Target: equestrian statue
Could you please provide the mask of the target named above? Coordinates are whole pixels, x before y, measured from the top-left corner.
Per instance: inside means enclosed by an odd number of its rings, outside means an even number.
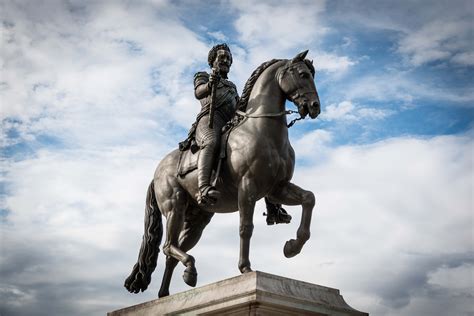
[[[166,218],[166,239],[162,248],[166,258],[165,270],[158,297],[169,296],[169,288],[173,271],[180,261],[185,267],[183,278],[185,283],[193,287],[198,283],[194,257],[186,253],[197,244],[205,228],[215,213],[239,212],[240,255],[238,266],[242,274],[252,271],[249,256],[250,241],[253,230],[253,215],[256,202],[265,197],[267,224],[290,223],[291,217],[280,205],[302,205],[301,221],[295,239],[288,240],[283,247],[284,255],[289,258],[298,254],[309,237],[312,212],[315,202],[314,194],[291,183],[295,164],[295,155],[288,138],[288,129],[294,122],[307,116],[314,119],[320,114],[320,103],[314,80],[315,70],[312,62],[305,58],[308,50],[298,54],[292,59],[274,59],[263,63],[251,74],[239,98],[235,85],[227,78],[233,60],[231,52],[227,44],[218,44],[211,49],[208,56],[211,73],[199,72],[194,76],[195,97],[201,102],[201,110],[185,141],[181,142],[179,148],[166,155],[157,167],[147,192],[145,212],[145,228],[138,259],[125,283],[127,290],[134,293],[146,290],[151,281],[151,276],[156,267],[163,231],[162,215]],[[286,99],[297,105],[298,111],[285,110]],[[287,124],[286,114],[298,112],[300,117]]]

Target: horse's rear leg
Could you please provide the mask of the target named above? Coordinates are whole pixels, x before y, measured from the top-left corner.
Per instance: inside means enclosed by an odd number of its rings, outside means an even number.
[[[158,297],[164,297],[169,295],[169,287],[171,282],[171,278],[174,270],[178,262],[179,261],[172,257],[167,256],[166,261],[165,270],[164,272],[162,281],[160,289],[158,293]]]
[[[310,191],[305,190],[292,183],[288,183],[279,188],[269,196],[271,202],[275,203],[279,203],[287,205],[302,205],[302,212],[301,221],[297,233],[297,238],[287,241],[284,247],[284,255],[289,258],[299,254],[306,241],[310,238],[310,228],[312,213],[315,203],[315,199],[314,194]]]
[[[179,247],[179,235],[183,227],[185,214],[187,207],[187,199],[186,194],[179,186],[179,185],[167,185],[164,190],[159,194],[161,203],[162,213],[167,217],[166,241],[163,246],[163,253],[168,257],[172,257],[183,263],[186,267],[184,278],[184,281],[191,286],[195,286],[197,279],[197,273],[194,264],[194,258],[181,249]]]
[[[189,210],[184,223],[184,227],[179,236],[179,248],[186,252],[193,248],[196,245],[200,238],[204,229],[210,221],[214,213],[196,210]],[[169,288],[173,272],[178,262],[178,260],[172,257],[168,256],[166,260],[166,265],[161,286],[159,292],[159,297],[169,296]]]

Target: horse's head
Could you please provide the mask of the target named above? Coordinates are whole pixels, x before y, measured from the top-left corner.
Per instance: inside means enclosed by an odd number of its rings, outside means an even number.
[[[288,99],[294,103],[298,107],[298,111],[303,118],[309,113],[310,117],[314,119],[320,114],[320,102],[314,81],[315,71],[311,61],[305,59],[308,52],[308,49],[287,62],[285,66],[278,72],[277,76],[280,87]]]

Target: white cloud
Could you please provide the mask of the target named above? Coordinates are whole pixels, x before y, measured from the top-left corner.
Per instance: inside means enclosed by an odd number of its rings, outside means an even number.
[[[302,137],[295,145],[297,155],[315,156],[314,165],[296,167],[295,183],[316,193],[317,201],[312,226],[312,236],[300,255],[290,260],[283,258],[282,251],[284,241],[295,236],[301,210],[295,207],[288,208],[294,219],[290,225],[266,226],[261,215],[262,203],[257,204],[251,254],[253,268],[318,284],[340,288],[347,301],[356,308],[380,315],[394,315],[403,311],[418,311],[417,315],[428,315],[429,307],[423,307],[420,302],[431,304],[429,291],[438,283],[447,291],[453,291],[452,283],[448,282],[446,273],[455,273],[459,279],[466,274],[467,268],[445,271],[443,267],[467,264],[472,247],[472,160],[470,154],[473,139],[468,136],[448,136],[429,139],[398,138],[366,146],[346,146],[331,148],[331,133],[319,129]],[[107,149],[95,152],[76,151],[65,154],[43,151],[34,159],[10,163],[6,177],[9,194],[5,202],[9,212],[4,232],[5,249],[3,269],[10,269],[4,282],[11,293],[12,285],[27,302],[45,302],[41,289],[48,285],[61,288],[61,284],[76,284],[80,290],[100,281],[108,290],[98,287],[74,296],[82,305],[76,310],[103,312],[153,298],[159,288],[164,262],[162,255],[151,286],[145,294],[131,296],[120,285],[136,258],[142,232],[144,195],[158,158],[163,156],[169,147],[156,148],[150,144],[145,147]],[[215,215],[197,247],[190,252],[196,257],[200,285],[238,274],[238,215]],[[465,299],[448,297],[443,300],[444,309],[462,310],[470,305]],[[180,278],[180,265],[173,281],[172,291],[187,289]],[[56,292],[56,302],[70,302],[64,287],[62,294]],[[215,247],[223,247],[218,256],[219,265],[215,264]],[[464,287],[455,290],[464,294]],[[315,159],[324,154],[326,159]]]
[[[170,125],[188,127],[200,107],[192,92],[192,72],[206,66],[208,47],[200,35],[182,25],[173,5],[165,0],[135,4],[105,2],[83,5],[47,1],[40,4],[12,3],[1,8],[8,21],[0,26],[6,45],[2,45],[2,118],[10,118],[4,124],[4,147],[45,134],[55,136],[68,148],[57,151],[33,148],[34,157],[2,161],[1,179],[5,190],[1,201],[2,210],[1,294],[10,299],[6,314],[56,313],[60,315],[97,314],[155,298],[164,266],[162,254],[149,291],[138,296],[128,294],[121,286],[136,258],[142,232],[144,195],[156,164],[174,145],[177,137]],[[317,205],[312,226],[313,236],[298,257],[288,260],[281,255],[284,241],[295,236],[300,209],[289,207],[294,219],[291,225],[266,226],[261,213],[264,205],[257,203],[251,258],[254,269],[339,288],[349,303],[359,309],[382,315],[410,314],[417,315],[430,314],[430,306],[436,306],[439,311],[472,311],[464,298],[445,295],[447,291],[466,292],[466,286],[457,286],[449,280],[460,280],[471,268],[465,254],[472,250],[472,214],[468,213],[472,205],[472,136],[454,136],[425,139],[398,138],[368,146],[331,147],[334,135],[322,129],[304,135],[294,142],[296,154],[311,162],[296,168],[295,183],[316,192]],[[239,38],[231,45],[235,61],[231,75],[240,88],[254,68],[269,58],[289,58],[308,47],[318,69],[333,74],[343,73],[356,63],[349,57],[322,51],[318,41],[329,32],[322,19],[326,12],[325,2],[298,2],[286,2],[278,6],[271,2],[234,2],[233,7],[240,18],[234,23]],[[360,99],[414,101],[418,95],[440,100],[471,101],[474,95],[438,89],[388,74],[380,76],[365,76],[343,92],[343,102],[328,106],[322,116],[333,120],[366,117],[379,119],[391,114],[386,111],[358,106]],[[190,252],[196,257],[200,285],[238,274],[238,214],[215,215],[198,245]],[[178,266],[172,285],[172,292],[188,289],[179,278],[182,270]],[[468,64],[471,59],[470,52],[460,52],[452,57],[453,62]],[[20,140],[7,135],[11,129],[20,133]],[[405,53],[414,58],[419,51],[412,47]],[[221,40],[224,32],[208,33]],[[432,294],[433,288],[442,292],[442,297]]]
[[[399,1],[395,4],[381,1],[372,1],[369,6],[365,1],[340,1],[334,7],[334,23],[342,22],[364,26],[368,28],[386,31],[393,31],[397,33],[396,51],[402,55],[413,66],[420,66],[430,62],[448,62],[452,65],[472,65],[472,57],[467,57],[473,54],[472,37],[473,27],[472,20],[474,16],[471,0],[457,0],[455,1],[440,1],[432,2],[427,6],[425,2],[415,1]]]
[[[345,290],[348,302],[357,308],[381,315],[405,314],[405,310],[419,309],[417,315],[429,315],[429,308],[417,305],[420,299],[430,302],[431,282],[428,277],[443,266],[472,261],[472,154],[472,137],[461,137],[449,136],[423,140],[406,138],[393,139],[368,146],[344,146],[326,152],[325,164],[318,162],[315,167],[297,168],[295,183],[315,192],[317,201],[313,224],[311,246],[303,252],[310,258],[297,259],[300,268],[312,271],[314,281]],[[448,297],[442,301],[445,305],[441,310],[453,309],[460,311],[470,306],[467,299]],[[469,277],[469,268],[458,271],[464,278]],[[309,280],[305,271],[294,275]],[[445,284],[447,291],[452,291],[451,285]],[[292,210],[291,214],[300,214]]]
[[[388,101],[392,101],[402,102],[406,104],[411,104],[417,100],[422,99],[427,99],[437,101],[440,106],[448,102],[452,105],[467,106],[471,106],[474,99],[474,93],[472,89],[454,88],[450,89],[442,86],[430,86],[429,84],[410,78],[409,73],[395,71],[391,71],[383,74],[373,75],[367,75],[341,88],[342,92],[346,99],[355,100]]]
[[[186,74],[187,67],[206,60],[207,48],[192,31],[185,28],[170,12],[174,8],[158,2],[129,6],[114,2],[100,3],[82,8],[72,8],[64,2],[54,3],[47,2],[40,11],[18,4],[6,6],[6,16],[9,22],[3,24],[2,31],[7,39],[2,51],[4,59],[2,97],[2,118],[15,118],[21,121],[20,131],[23,139],[43,133],[57,136],[67,143],[95,143],[101,146],[121,134],[124,140],[140,138],[147,134],[143,130],[158,130],[170,122],[169,117],[163,116],[159,112],[173,112],[176,99],[189,101],[186,119],[176,122],[187,127],[192,120],[188,117],[195,115],[199,106],[193,95],[192,84],[192,74]]]
[[[327,106],[325,110],[322,114],[322,117],[326,119],[327,120],[331,120],[345,118],[355,118],[355,117],[352,113],[354,110],[354,105],[349,101],[344,101],[340,103],[336,105],[337,104],[331,104]]]
[[[395,111],[391,110],[378,109],[374,108],[362,108],[358,109],[357,113],[361,118],[368,119],[373,119],[373,120],[386,118],[386,117],[391,115],[395,113]]]
[[[459,266],[454,267],[444,266],[429,274],[429,283],[434,286],[438,286],[450,290],[463,293],[469,293],[474,296],[474,278],[473,274],[474,270],[474,264],[464,264]]]
[[[14,286],[9,285],[7,286],[1,286],[0,288],[0,292],[2,296],[2,298],[8,300],[8,304],[18,308],[19,307],[23,305],[28,305],[33,304],[35,303],[33,291],[23,291]]]
[[[145,193],[144,189],[152,179],[157,157],[163,156],[170,148],[154,143],[143,147],[105,148],[100,151],[83,150],[65,151],[58,153],[44,150],[38,153],[37,158],[10,163],[3,181],[9,193],[3,206],[9,212],[6,219],[2,217],[2,289],[12,296],[21,298],[24,303],[20,306],[5,305],[17,312],[31,313],[35,307],[43,314],[61,313],[59,308],[69,305],[67,314],[89,313],[98,308],[102,314],[116,302],[116,298],[110,298],[110,288],[113,284],[113,292],[122,293],[121,283],[126,272],[136,257],[136,250],[141,234]],[[56,296],[54,303],[58,309],[50,305],[44,296],[46,291]],[[122,301],[132,303],[134,298],[124,291]],[[92,284],[96,288],[103,288],[95,294],[90,293]],[[154,298],[154,293],[149,293],[148,299]],[[69,292],[68,286],[77,286]],[[81,302],[80,306],[75,306],[74,301]]]
[[[398,50],[402,54],[407,55],[411,63],[416,66],[435,61],[450,61],[464,65],[472,64],[472,56],[474,53],[472,45],[472,37],[468,34],[472,33],[472,20],[447,20],[442,18],[438,20],[428,22],[419,29],[409,33],[400,40]],[[461,51],[458,57],[454,56]]]
[[[343,73],[348,70],[352,66],[354,66],[357,62],[352,60],[346,56],[339,56],[331,54],[325,53],[316,53],[314,63],[315,61],[315,66],[317,71],[321,70],[331,72],[339,73]]]
[[[452,61],[458,64],[463,65],[470,66],[474,65],[474,52],[465,52],[463,53],[455,54],[452,59]]]
[[[331,143],[333,139],[332,133],[321,129],[317,129],[305,134],[294,142],[293,146],[296,152],[297,158],[308,158],[312,159],[312,163],[314,163],[318,160],[324,159]]]
[[[272,47],[279,48],[280,51],[290,48],[296,47],[300,45],[312,43],[317,36],[323,34],[327,31],[322,25],[320,16],[325,10],[325,1],[309,1],[293,2],[291,1],[281,2],[276,7],[272,1],[264,1],[257,4],[247,1],[236,1],[231,4],[240,11],[239,18],[235,21],[235,26],[240,35],[240,40],[251,47]]]
[[[249,63],[257,66],[264,61],[274,58],[291,58],[301,51],[309,48],[310,52],[307,58],[314,59],[317,70],[328,71],[334,73],[344,72],[356,63],[347,56],[342,56],[322,51],[318,48],[321,41],[327,33],[328,29],[323,22],[323,18],[326,8],[325,1],[290,1],[280,2],[276,7],[272,1],[261,1],[257,4],[249,1],[233,1],[232,5],[238,10],[239,16],[234,24],[239,36],[239,41],[244,44],[249,53],[247,57]]]
[[[350,101],[346,100],[337,104],[331,104],[327,106],[321,115],[321,119],[329,121],[336,120],[340,120],[355,121],[363,119],[368,120],[373,120],[382,119],[395,113],[391,110],[371,108],[356,106]]]
[[[208,32],[208,34],[218,41],[224,42],[229,40],[228,39],[222,31],[217,31],[215,32]]]

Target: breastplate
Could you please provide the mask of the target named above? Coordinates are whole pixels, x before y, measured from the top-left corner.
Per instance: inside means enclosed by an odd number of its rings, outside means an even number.
[[[215,101],[215,111],[226,121],[230,120],[233,116],[235,112],[237,104],[238,99],[238,95],[234,84],[228,80],[222,79],[218,82]],[[202,108],[202,112],[208,110],[211,102],[212,97],[211,94],[206,97],[200,100]]]

